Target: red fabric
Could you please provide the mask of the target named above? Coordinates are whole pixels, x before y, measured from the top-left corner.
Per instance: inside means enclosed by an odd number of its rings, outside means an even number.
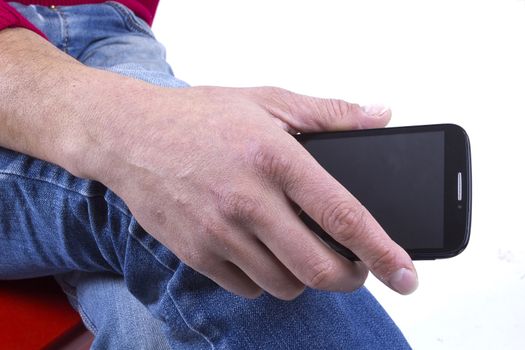
[[[10,27],[22,27],[34,31],[43,36],[43,34],[3,0],[0,0],[0,30]],[[116,0],[129,8],[137,15],[151,25],[158,5],[158,0]],[[27,4],[32,4],[48,6],[54,5],[59,6],[65,6],[106,2],[108,0],[26,0],[16,0],[16,2]]]
[[[22,16],[13,8],[6,3],[2,0],[0,0],[0,30],[10,27],[20,27],[29,29],[35,32],[44,37],[46,36]]]
[[[52,278],[42,278],[38,279],[15,281],[0,281],[0,349],[43,349],[58,342],[62,338],[68,337],[79,330],[82,326],[79,315],[69,304],[65,296],[56,283]]]

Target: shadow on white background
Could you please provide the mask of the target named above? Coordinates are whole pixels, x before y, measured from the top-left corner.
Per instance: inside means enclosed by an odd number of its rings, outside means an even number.
[[[525,147],[525,0],[459,1],[290,1],[267,0],[256,2],[226,0],[176,1],[162,0],[154,27],[158,39],[166,45],[170,62],[177,76],[195,85],[247,86],[274,85],[310,95],[341,98],[358,103],[385,103],[393,108],[392,126],[451,122],[463,126],[470,135],[473,155],[473,221],[470,245],[461,256],[448,260],[416,263],[420,278],[420,289],[409,297],[397,296],[372,277],[366,283],[395,320],[415,349],[525,349],[525,309]]]

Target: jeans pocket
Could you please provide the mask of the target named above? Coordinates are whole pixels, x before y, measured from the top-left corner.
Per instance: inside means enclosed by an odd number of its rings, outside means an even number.
[[[155,37],[150,27],[144,20],[137,16],[134,12],[124,5],[118,2],[113,1],[109,1],[105,3],[117,12],[117,13],[122,19],[127,28],[132,31],[147,35],[153,38]]]

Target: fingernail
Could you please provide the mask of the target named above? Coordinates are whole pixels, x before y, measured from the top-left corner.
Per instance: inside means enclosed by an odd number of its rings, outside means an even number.
[[[416,290],[418,286],[418,279],[416,273],[413,271],[405,268],[401,268],[395,272],[390,276],[389,282],[392,288],[404,295],[410,294]]]
[[[383,116],[383,115],[389,111],[389,108],[383,105],[377,104],[373,104],[371,105],[367,105],[361,106],[362,110],[370,117],[375,117],[375,118]]]

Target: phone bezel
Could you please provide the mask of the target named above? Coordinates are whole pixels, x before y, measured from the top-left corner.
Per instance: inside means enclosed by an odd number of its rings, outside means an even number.
[[[303,144],[315,139],[331,139],[335,138],[382,135],[393,135],[442,131],[445,138],[444,204],[444,240],[442,248],[415,249],[406,249],[413,260],[429,260],[453,257],[462,252],[467,246],[470,235],[471,207],[471,168],[470,145],[468,137],[464,129],[454,124],[436,124],[434,125],[427,125],[344,131],[305,134],[297,135],[297,140]],[[352,260],[358,259],[351,251],[341,245],[325,232],[310,218],[303,213],[302,217],[306,224],[328,244],[339,253]],[[458,201],[458,192],[457,175],[459,171],[462,175],[462,198]]]

